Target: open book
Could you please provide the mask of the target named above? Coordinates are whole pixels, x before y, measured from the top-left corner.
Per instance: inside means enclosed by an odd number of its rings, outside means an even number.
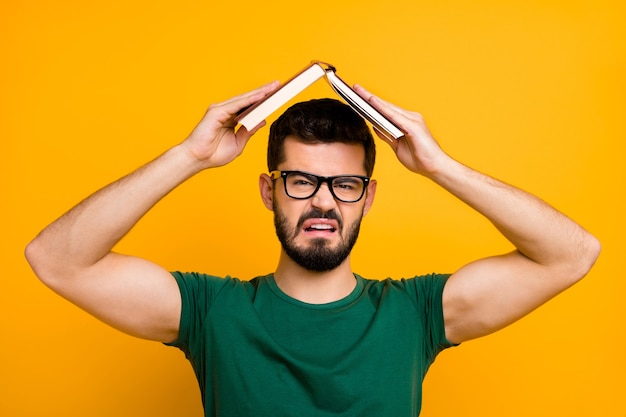
[[[332,65],[318,61],[313,62],[282,85],[279,89],[248,108],[236,117],[236,121],[249,130],[255,127],[271,114],[309,86],[324,76],[335,92],[342,98],[356,111],[388,139],[398,139],[405,134],[387,118],[362,98],[336,74],[336,70]]]

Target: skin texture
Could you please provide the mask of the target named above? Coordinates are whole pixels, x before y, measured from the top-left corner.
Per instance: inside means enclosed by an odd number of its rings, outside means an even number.
[[[345,242],[352,225],[360,222],[363,215],[367,214],[373,202],[376,189],[376,181],[371,181],[365,195],[360,201],[353,203],[345,203],[335,200],[324,183],[312,198],[305,200],[292,199],[285,194],[283,185],[279,181],[273,182],[267,174],[261,174],[259,181],[262,199],[266,207],[271,210],[277,205],[289,223],[288,228],[297,232],[293,244],[305,248],[311,248],[315,239],[325,239],[328,247],[335,248]],[[333,270],[320,273],[304,269],[290,258],[282,249],[275,273],[276,282],[282,290],[291,296],[302,301],[315,304],[335,301],[349,294],[356,284],[350,265],[349,256]],[[287,138],[285,145],[286,160],[278,168],[284,170],[299,170],[326,176],[355,174],[366,175],[363,166],[364,152],[362,146],[337,143],[308,145],[299,142],[292,138]],[[297,220],[303,214],[313,209],[323,212],[336,212],[344,225],[341,231],[306,233],[303,227],[296,231]]]
[[[156,203],[184,181],[204,170],[226,165],[242,153],[249,139],[263,124],[248,132],[245,128],[235,129],[234,114],[278,88],[275,82],[211,106],[187,139],[136,171],[93,194],[43,230],[26,248],[26,257],[38,277],[54,291],[110,325],[134,336],[165,342],[176,340],[181,309],[178,287],[168,271],[146,260],[113,252],[113,247]],[[449,340],[458,343],[491,333],[517,320],[584,277],[595,262],[600,250],[599,242],[579,225],[536,197],[467,167],[445,153],[431,135],[421,115],[400,108],[376,97],[357,85],[356,91],[397,124],[407,134],[398,141],[386,141],[396,154],[398,161],[410,171],[428,178],[486,217],[517,248],[510,253],[474,261],[455,272],[444,289],[443,300],[446,333]],[[335,201],[325,183],[311,199],[297,201],[286,196],[280,180],[273,181],[263,173],[258,180],[261,197],[268,210],[277,210],[288,232],[293,231],[293,245],[307,249],[316,244],[333,250],[347,241],[347,235],[373,205],[377,182],[371,182],[364,198],[355,204]],[[355,285],[348,255],[336,268],[321,272],[308,270],[289,257],[283,248],[279,254],[275,277],[280,288],[292,297],[308,303],[325,303],[338,300],[351,292]],[[318,175],[363,174],[363,151],[358,145],[328,144],[305,145],[290,137],[286,144],[286,158],[278,169],[307,171]],[[306,231],[307,224],[298,227],[298,220],[313,209],[323,213],[335,212],[344,226],[333,231]],[[336,227],[335,220],[313,218],[307,222],[329,222]]]

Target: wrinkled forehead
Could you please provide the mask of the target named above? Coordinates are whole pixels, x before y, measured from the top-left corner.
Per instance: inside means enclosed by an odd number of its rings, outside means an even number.
[[[277,168],[283,170],[298,170],[325,176],[344,175],[349,174],[362,175],[366,175],[366,171],[364,166],[365,158],[365,150],[361,144],[350,144],[338,142],[325,142],[305,143],[293,137],[286,137],[284,144],[284,160],[279,164]]]

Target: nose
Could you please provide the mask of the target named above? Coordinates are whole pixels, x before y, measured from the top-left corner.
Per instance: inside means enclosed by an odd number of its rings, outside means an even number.
[[[319,209],[323,212],[326,212],[336,208],[337,206],[336,201],[329,188],[328,184],[326,182],[321,184],[318,190],[311,199],[311,205]]]

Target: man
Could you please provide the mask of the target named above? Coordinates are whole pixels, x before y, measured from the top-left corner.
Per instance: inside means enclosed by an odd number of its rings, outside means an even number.
[[[377,182],[371,178],[375,154],[373,138],[362,119],[346,106],[333,100],[317,100],[293,106],[272,125],[268,150],[268,172],[258,179],[263,203],[274,212],[276,229],[282,247],[275,273],[247,281],[196,274],[171,273],[145,260],[112,252],[113,247],[153,205],[188,178],[204,170],[225,165],[241,154],[248,140],[260,128],[235,130],[237,112],[278,88],[274,83],[212,106],[188,138],[142,168],[95,193],[42,231],[28,246],[25,254],[39,278],[56,292],[108,324],[132,335],[178,346],[186,353],[197,375],[207,416],[293,415],[318,416],[338,415],[417,416],[421,406],[421,382],[428,368],[441,349],[494,332],[520,318],[584,277],[599,255],[599,242],[576,223],[531,195],[472,170],[449,157],[433,139],[420,115],[384,102],[358,85],[355,90],[407,133],[401,140],[387,141],[404,167],[433,181],[488,218],[517,249],[511,253],[474,261],[451,275],[432,275],[397,281],[375,281],[362,278],[351,271],[350,252],[358,234],[361,218],[371,209]]]

